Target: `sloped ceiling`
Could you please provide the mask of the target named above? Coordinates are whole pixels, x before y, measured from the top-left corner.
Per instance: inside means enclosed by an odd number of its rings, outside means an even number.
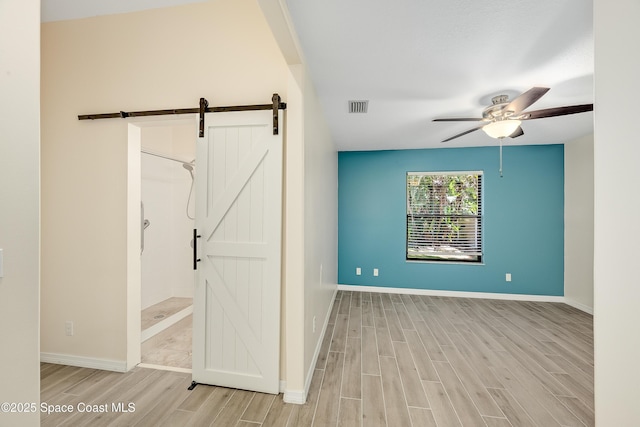
[[[494,95],[505,94],[513,98],[534,86],[551,87],[550,91],[529,109],[537,109],[593,102],[593,4],[591,0],[539,0],[533,1],[479,0],[285,0],[335,142],[339,150],[365,150],[454,147],[492,145],[497,143],[480,130],[444,144],[440,140],[474,127],[475,123],[433,123],[434,118],[456,116],[479,117]],[[186,0],[112,0],[105,2],[79,0],[42,0],[43,21],[67,19],[161,7],[194,2]],[[523,122],[524,136],[507,140],[507,144],[535,144],[564,143],[593,132],[593,112]],[[348,100],[370,100],[367,114],[348,114]]]

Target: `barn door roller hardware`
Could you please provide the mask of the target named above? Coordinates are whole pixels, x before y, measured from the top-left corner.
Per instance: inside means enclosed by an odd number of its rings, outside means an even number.
[[[205,115],[206,111],[208,107],[208,101],[204,98],[200,98],[199,115],[199,137],[202,138],[204,137]]]
[[[204,137],[204,113],[226,112],[239,111],[273,110],[273,135],[279,134],[278,111],[286,109],[286,103],[282,102],[280,97],[277,93],[272,95],[272,103],[266,104],[235,106],[209,107],[208,101],[204,98],[200,98],[200,104],[198,108],[155,110],[128,112],[122,111],[115,113],[106,113],[96,114],[78,115],[78,120],[90,120],[116,118],[122,118],[152,116],[167,115],[192,114],[199,114],[199,136]]]

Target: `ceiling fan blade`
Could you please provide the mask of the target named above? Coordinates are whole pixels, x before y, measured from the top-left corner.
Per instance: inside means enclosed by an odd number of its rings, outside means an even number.
[[[581,105],[577,105],[551,108],[527,112],[519,119],[523,120],[527,120],[543,118],[550,117],[560,116],[585,112],[593,111],[593,104],[583,104]]]
[[[471,121],[482,121],[485,119],[481,118],[442,118],[440,119],[434,119],[431,121],[438,122],[452,122]]]
[[[524,135],[524,131],[523,131],[522,127],[518,127],[515,132],[508,137],[513,138],[515,138]]]
[[[533,87],[533,88],[525,92],[510,102],[502,111],[512,111],[514,116],[518,114],[530,106],[538,100],[549,91],[549,88],[539,87]]]
[[[471,129],[453,136],[442,141],[440,142],[447,142],[459,137],[460,137],[475,131],[480,129],[485,125],[483,125]]]

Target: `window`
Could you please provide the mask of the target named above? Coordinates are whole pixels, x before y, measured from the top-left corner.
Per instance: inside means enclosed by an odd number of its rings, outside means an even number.
[[[433,261],[482,262],[482,172],[407,172],[407,220],[406,225],[407,235],[406,260]]]

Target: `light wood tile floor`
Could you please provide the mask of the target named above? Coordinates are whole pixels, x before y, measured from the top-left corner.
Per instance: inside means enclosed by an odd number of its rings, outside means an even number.
[[[80,402],[98,404],[135,403],[135,413],[79,413],[42,415],[42,426],[120,425],[125,426],[327,426],[472,426],[502,427],[509,426],[593,426],[593,317],[563,304],[342,292],[337,295],[312,382],[307,403],[303,405],[284,404],[282,397],[202,385],[189,392],[190,374],[136,368],[125,374],[47,364],[41,366],[41,402],[76,405]]]

